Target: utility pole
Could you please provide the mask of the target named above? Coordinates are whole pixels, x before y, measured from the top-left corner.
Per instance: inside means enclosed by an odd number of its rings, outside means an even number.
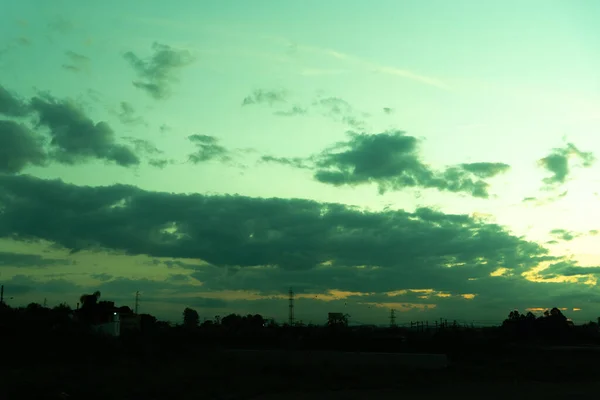
[[[395,309],[391,309],[390,312],[390,327],[392,328],[396,327],[395,318]]]
[[[292,326],[294,325],[294,293],[291,287],[290,286],[289,293],[289,325]]]
[[[135,312],[136,316],[138,314],[139,306],[139,291],[136,291],[135,300]]]

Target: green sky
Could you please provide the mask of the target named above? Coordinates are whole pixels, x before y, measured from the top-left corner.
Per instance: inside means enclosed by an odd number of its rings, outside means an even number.
[[[106,1],[102,2],[1,0],[5,4],[0,15],[0,277],[11,305],[75,303],[81,294],[100,289],[103,298],[132,306],[135,292],[140,290],[142,311],[177,322],[188,305],[207,318],[228,313],[258,313],[284,321],[288,312],[285,298],[291,285],[297,294],[297,319],[323,323],[327,312],[346,311],[354,322],[385,323],[391,307],[397,310],[398,321],[446,319],[498,323],[509,311],[558,307],[577,322],[600,316],[598,229],[598,164],[595,157],[600,151],[600,4],[596,1],[327,1]]]

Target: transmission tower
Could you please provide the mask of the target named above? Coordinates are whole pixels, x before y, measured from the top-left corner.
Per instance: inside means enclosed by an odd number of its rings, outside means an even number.
[[[392,328],[396,326],[395,319],[395,309],[391,309],[390,312],[390,327],[392,327]]]
[[[294,322],[294,293],[291,287],[289,290],[289,325],[292,326],[293,326]]]
[[[135,312],[136,316],[138,314],[139,306],[139,295],[140,295],[139,291],[136,291],[135,300]]]

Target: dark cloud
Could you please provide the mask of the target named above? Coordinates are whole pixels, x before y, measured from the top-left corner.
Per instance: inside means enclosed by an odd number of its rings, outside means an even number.
[[[586,267],[578,266],[575,262],[568,260],[564,261],[560,261],[552,264],[546,269],[542,271],[542,276],[549,278],[553,278],[559,276],[567,276],[565,277],[591,275],[600,274],[600,267]]]
[[[580,150],[572,143],[568,143],[564,148],[556,148],[547,156],[539,160],[538,163],[543,168],[552,173],[552,176],[544,178],[543,182],[548,185],[559,185],[565,183],[570,173],[570,160],[574,158],[579,159],[582,163],[582,167],[591,167],[595,161],[594,155],[590,152],[584,152]]]
[[[291,158],[282,157],[266,156],[262,156],[260,161],[267,163],[275,163],[283,165],[290,166],[295,168],[308,169],[312,168],[307,162],[307,160],[299,157]]]
[[[133,125],[144,124],[144,120],[141,116],[136,116],[136,112],[134,108],[130,103],[126,102],[121,102],[119,106],[118,117],[121,123],[128,125]]]
[[[252,94],[244,98],[242,102],[242,106],[257,104],[267,104],[272,106],[273,104],[286,102],[286,95],[285,91],[265,90],[255,90]]]
[[[134,145],[136,152],[141,153],[148,155],[160,155],[165,153],[156,147],[152,142],[148,140],[131,137],[124,137],[124,139],[128,141]]]
[[[164,124],[161,124],[159,128],[160,133],[164,134],[165,133],[169,132],[171,129],[168,125]]]
[[[365,121],[357,117],[358,113],[348,102],[337,97],[327,97],[325,98],[321,98],[312,103],[313,105],[321,110],[324,116],[331,118],[335,120],[346,124],[354,129],[361,130],[365,130]]]
[[[27,115],[30,111],[26,103],[19,99],[11,93],[0,84],[0,113],[6,116],[15,117],[22,117]]]
[[[161,169],[165,168],[167,165],[175,163],[174,162],[174,161],[170,159],[158,158],[160,159],[151,159],[147,162],[152,166]]]
[[[284,111],[278,111],[274,113],[275,115],[280,116],[290,116],[303,115],[307,114],[308,110],[299,106],[293,106],[290,110]]]
[[[541,206],[549,204],[567,196],[568,192],[569,191],[563,191],[563,192],[553,195],[547,196],[543,198],[533,197],[527,197],[523,199],[524,204],[525,203],[534,203],[535,206]]]
[[[319,98],[312,102],[311,106],[304,107],[299,105],[295,105],[290,109],[285,109],[274,112],[274,115],[284,117],[303,115],[309,114],[309,108],[325,117],[335,120],[357,130],[364,130],[366,122],[361,117],[368,117],[367,113],[360,113],[356,110],[346,101],[337,97],[326,97]],[[286,92],[282,90],[278,91],[272,90],[255,90],[252,94],[244,98],[242,102],[242,106],[257,104],[268,104],[270,107],[280,103],[286,103],[288,97]]]
[[[213,160],[217,160],[223,162],[227,162],[231,160],[231,155],[229,150],[218,144],[218,139],[215,137],[207,135],[201,135],[196,134],[188,136],[188,138],[197,148],[197,150],[189,155],[189,161],[196,164]]]
[[[97,288],[108,298],[133,303],[135,291],[145,293],[143,301],[172,302],[174,308],[185,304],[200,307],[233,307],[232,303],[210,298],[210,292],[217,290],[248,290],[268,296],[282,295],[291,285],[298,294],[323,294],[333,289],[371,294],[351,299],[366,313],[373,304],[401,302],[438,305],[434,312],[444,315],[491,315],[499,319],[511,308],[561,304],[578,308],[586,298],[599,298],[597,290],[581,284],[536,283],[525,280],[521,274],[549,261],[554,263],[544,275],[575,276],[599,272],[596,268],[583,268],[570,261],[550,256],[544,247],[515,236],[502,227],[463,215],[446,214],[426,208],[410,212],[392,210],[371,212],[348,206],[297,199],[268,199],[239,196],[214,196],[152,192],[125,185],[94,187],[69,185],[57,180],[44,180],[22,175],[0,175],[0,236],[20,240],[45,240],[73,251],[102,249],[134,255],[145,254],[155,258],[147,268],[163,265],[189,270],[190,281],[179,269],[168,281],[95,276],[102,281]],[[78,293],[85,289],[65,281],[36,282],[21,276],[9,285],[28,290]],[[434,293],[410,292],[391,296],[389,292],[408,289],[433,289]],[[489,276],[499,268],[508,269],[504,276]],[[270,308],[285,300],[267,299]],[[460,294],[476,294],[473,301],[463,299]],[[258,302],[251,305],[235,305],[243,309],[260,306]],[[445,299],[437,294],[454,296]]]
[[[5,281],[4,283],[7,290],[4,295],[21,295],[38,292],[59,294],[70,293],[76,293],[80,292],[81,287],[71,281],[64,279],[51,279],[37,280],[27,275],[22,274],[12,276],[11,279]]]
[[[154,42],[152,46],[153,54],[150,58],[146,59],[140,58],[132,52],[127,52],[124,56],[139,76],[140,80],[134,81],[132,85],[146,91],[149,95],[155,99],[162,99],[170,96],[170,85],[177,80],[176,75],[177,70],[190,65],[195,61],[195,57],[187,50],[178,50],[166,45]]]
[[[41,137],[23,125],[13,121],[5,120],[0,120],[0,172],[11,173],[16,173],[21,171],[26,167],[30,165],[44,165],[47,159],[43,141]]]
[[[39,116],[39,126],[49,127],[51,155],[53,159],[66,164],[74,164],[91,159],[102,159],[123,166],[139,165],[139,159],[132,150],[125,146],[116,143],[113,131],[106,122],[95,123],[85,115],[84,111],[72,102],[66,100],[60,101],[49,95],[44,95],[40,97],[34,97],[31,101],[31,107]]]
[[[75,72],[89,71],[90,60],[89,58],[81,54],[72,51],[68,51],[64,54],[68,57],[68,63],[62,64],[62,68]]]
[[[341,142],[314,157],[315,165],[315,177],[318,181],[336,186],[376,183],[380,192],[416,187],[437,189],[441,191],[464,192],[476,197],[485,198],[489,196],[487,182],[478,178],[489,177],[507,170],[509,166],[499,163],[475,163],[449,167],[442,171],[435,171],[421,161],[418,148],[418,140],[400,131],[393,131],[377,134],[365,134],[349,133],[349,141]]]
[[[194,263],[184,262],[180,260],[167,260],[163,261],[157,260],[156,259],[152,261],[158,264],[162,264],[169,268],[176,268],[193,269],[197,268],[201,266],[200,264]]]
[[[564,229],[554,229],[549,233],[553,236],[558,239],[565,241],[570,241],[582,235],[579,234],[579,233],[568,231]]]
[[[471,173],[479,178],[485,179],[490,178],[503,173],[507,172],[510,168],[509,164],[501,163],[475,162],[477,163],[471,163],[461,164],[460,167],[464,170]]]
[[[46,258],[40,255],[34,254],[28,254],[9,252],[0,252],[0,267],[20,267],[27,268],[36,267],[38,268],[52,266],[73,264],[72,260],[62,259]]]
[[[131,137],[123,137],[123,139],[131,143],[134,147],[136,154],[144,157],[147,161],[149,165],[156,167],[161,169],[174,162],[174,161],[170,159],[164,158],[164,151],[159,149],[149,140]]]
[[[497,225],[478,222],[465,215],[447,215],[425,208],[412,213],[402,211],[368,212],[337,204],[322,204],[306,200],[258,199],[239,196],[217,196],[185,195],[147,192],[131,186],[81,187],[24,176],[0,176],[0,204],[4,211],[0,216],[0,236],[48,240],[72,250],[104,248],[149,256],[200,259],[215,266],[234,268],[247,267],[295,271],[303,271],[334,276],[345,269],[356,277],[367,276],[378,268],[402,271],[413,280],[432,277],[444,273],[478,277],[500,266],[518,272],[527,270],[546,257],[548,251],[538,245],[513,236]]]
[[[114,278],[112,275],[104,273],[99,273],[101,274],[91,274],[90,276],[94,279],[96,279],[104,282],[107,281],[114,279]]]
[[[393,109],[388,107],[384,107],[383,110],[385,114],[389,114],[388,115],[393,113],[394,111]]]

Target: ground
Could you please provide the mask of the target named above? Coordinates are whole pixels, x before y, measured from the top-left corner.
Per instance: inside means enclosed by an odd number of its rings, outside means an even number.
[[[420,370],[401,368],[387,364],[378,365],[371,363],[364,365],[318,359],[318,363],[296,362],[306,355],[264,353],[201,351],[189,357],[165,359],[115,356],[108,360],[73,365],[47,359],[35,364],[12,368],[5,366],[0,388],[5,388],[7,399],[43,398],[59,398],[61,392],[67,393],[70,400],[81,399],[130,399],[266,399],[396,399],[411,395],[422,399],[446,397],[466,399],[517,399],[521,398],[572,399],[593,397],[600,387],[596,380],[597,353],[592,351],[555,350],[542,352],[518,352],[498,355],[482,354],[453,358],[449,367],[438,370]],[[331,352],[326,358],[336,357]]]

